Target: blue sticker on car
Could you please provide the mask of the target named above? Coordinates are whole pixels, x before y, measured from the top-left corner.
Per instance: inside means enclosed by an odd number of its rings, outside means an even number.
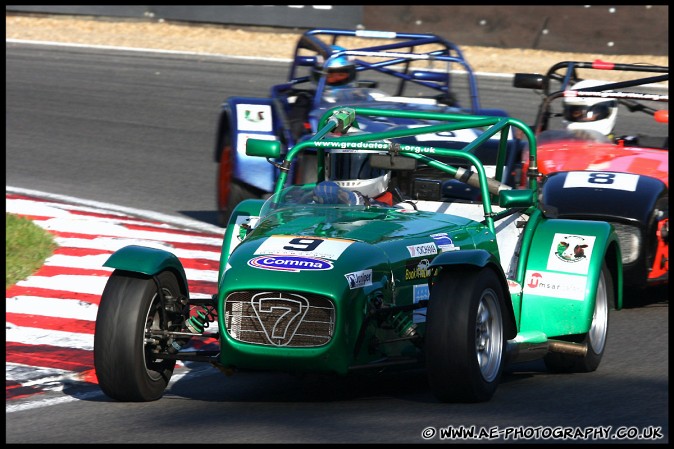
[[[269,255],[265,256],[260,256],[250,260],[246,263],[251,267],[268,270],[289,272],[312,271],[318,271],[329,270],[333,268],[332,262],[323,259],[299,256]]]

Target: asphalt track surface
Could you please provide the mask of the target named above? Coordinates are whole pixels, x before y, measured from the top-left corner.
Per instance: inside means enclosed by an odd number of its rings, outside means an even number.
[[[101,266],[106,256],[120,245],[134,241],[174,247],[192,266],[188,275],[197,295],[213,290],[221,230],[213,224],[215,164],[211,161],[215,115],[223,98],[232,94],[258,96],[285,73],[286,65],[264,61],[248,62],[189,56],[7,45],[7,208],[28,216],[55,234],[61,247],[40,272],[7,291],[7,435],[7,443],[162,442],[186,443],[383,442],[441,442],[439,435],[426,440],[421,435],[426,427],[471,426],[541,432],[559,427],[594,432],[594,442],[609,425],[613,435],[622,426],[645,437],[628,442],[668,442],[668,303],[666,292],[657,291],[640,307],[612,312],[607,352],[598,372],[587,375],[553,376],[535,361],[510,368],[492,402],[470,406],[438,404],[428,391],[423,373],[401,373],[346,379],[299,378],[272,373],[240,373],[230,378],[210,367],[188,365],[179,368],[164,399],[148,404],[121,404],[106,399],[95,384],[90,356],[96,302],[109,271]],[[496,99],[499,77],[482,82],[482,95]],[[500,107],[521,92],[507,92],[487,107]],[[200,247],[181,248],[183,236]],[[531,116],[532,104],[519,106]]]

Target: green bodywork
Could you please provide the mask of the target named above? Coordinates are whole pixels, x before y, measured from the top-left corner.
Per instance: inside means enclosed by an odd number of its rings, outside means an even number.
[[[144,274],[148,276],[152,276],[167,270],[173,271],[181,284],[182,293],[188,295],[188,287],[187,278],[183,266],[177,257],[168,251],[136,245],[129,245],[118,250],[110,256],[104,264],[104,266],[115,269]]]
[[[494,269],[508,294],[505,324],[506,337],[513,342],[537,344],[552,338],[587,333],[591,323],[598,280],[604,263],[613,275],[617,309],[622,307],[622,267],[617,235],[607,222],[564,220],[546,217],[539,205],[536,178],[536,142],[530,128],[517,119],[360,108],[334,108],[322,117],[317,135],[292,147],[280,163],[280,144],[276,141],[248,139],[247,155],[267,158],[281,169],[274,193],[268,200],[245,200],[234,210],[223,240],[215,303],[219,329],[220,348],[216,364],[226,368],[333,372],[343,374],[358,368],[419,363],[423,358],[424,302],[428,300],[429,287],[438,271],[469,267]],[[307,192],[325,178],[324,155],[334,149],[360,151],[413,159],[444,174],[446,178],[465,180],[480,189],[483,204],[474,205],[480,210],[481,220],[433,211],[412,211],[378,205],[348,207],[320,205],[283,207],[282,199],[290,185],[288,171],[300,152],[308,150],[318,153],[317,182],[306,186]],[[257,330],[268,334],[267,344],[246,342],[241,336],[238,312],[227,309],[228,298],[241,292],[260,292],[261,296],[283,291],[303,297],[323,296],[335,310],[329,338],[324,344],[296,347],[279,337],[275,344],[270,334],[283,333],[281,328],[293,320],[291,307],[275,328]],[[105,266],[152,275],[164,269],[176,270],[187,286],[180,262],[168,252],[128,246],[114,254]],[[505,165],[507,134],[514,127],[528,140],[531,174],[528,189],[512,190],[499,182]],[[275,258],[276,250],[314,247],[322,244],[340,248],[333,258],[322,256],[316,264],[326,263],[321,269],[291,271],[264,264],[289,263]],[[459,150],[394,143],[397,137],[446,132],[467,128],[484,129],[480,137]],[[498,225],[515,210],[524,217],[517,260],[509,273],[503,268],[497,240]],[[359,115],[407,117],[427,120],[430,125],[370,134],[362,132],[333,135],[356,125]],[[579,235],[590,243],[583,272],[561,257],[560,239]],[[472,150],[500,132],[500,147],[494,176],[490,178]],[[451,247],[440,250],[433,236],[451,236]],[[463,160],[473,171],[457,168],[438,159]],[[413,326],[418,339],[402,338]],[[260,305],[254,313],[272,313]],[[354,287],[350,281],[365,277]]]

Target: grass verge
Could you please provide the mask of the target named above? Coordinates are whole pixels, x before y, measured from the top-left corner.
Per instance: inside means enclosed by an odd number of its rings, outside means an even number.
[[[46,258],[50,256],[57,247],[52,235],[35,224],[31,220],[14,214],[6,213],[6,288],[21,280],[25,279],[37,271],[43,264]]]

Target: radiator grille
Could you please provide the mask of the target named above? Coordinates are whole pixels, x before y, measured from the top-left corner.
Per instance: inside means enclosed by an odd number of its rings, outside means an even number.
[[[334,333],[335,311],[333,303],[325,297],[317,295],[292,293],[280,291],[245,291],[231,293],[225,300],[225,323],[228,334],[236,340],[243,342],[271,346],[296,347],[314,347],[323,345],[329,342]]]

